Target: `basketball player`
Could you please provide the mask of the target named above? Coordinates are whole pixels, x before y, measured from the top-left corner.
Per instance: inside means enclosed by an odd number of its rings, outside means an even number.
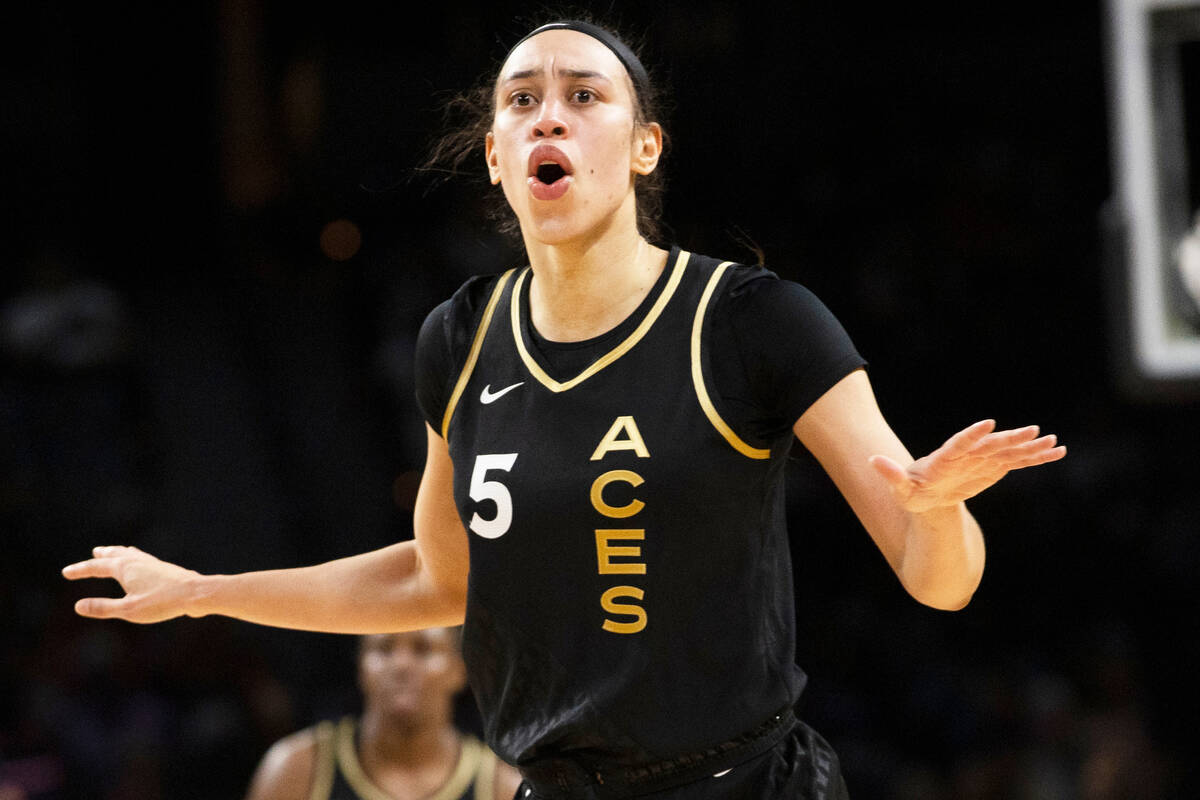
[[[499,761],[490,750],[473,737],[463,735],[452,726],[454,696],[465,686],[465,668],[460,655],[457,632],[453,629],[437,628],[404,633],[367,635],[360,640],[357,673],[365,707],[360,718],[348,717],[337,723],[324,722],[280,740],[267,752],[254,777],[246,800],[507,800],[512,797],[521,779],[513,768]]]
[[[182,615],[222,614],[274,626],[355,633],[464,624],[464,654],[490,747],[523,773],[522,798],[844,798],[845,788],[834,751],[791,712],[805,681],[794,660],[793,599],[782,495],[785,456],[797,436],[829,473],[910,595],[936,609],[961,609],[978,587],[984,564],[983,534],[963,503],[1014,469],[1055,461],[1066,452],[1033,426],[1000,432],[990,419],[970,426],[921,459],[912,458],[880,414],[862,360],[833,316],[807,291],[762,271],[655,244],[648,236],[653,183],[664,140],[654,112],[652,85],[638,57],[609,30],[568,21],[535,29],[508,52],[492,87],[480,136],[487,168],[517,220],[530,265],[499,276],[472,280],[428,318],[418,345],[419,398],[427,419],[428,455],[415,512],[416,540],[305,569],[203,576],[127,547],[96,547],[94,558],[66,568],[67,578],[116,577],[127,595],[78,601],[79,614],[149,622]]]

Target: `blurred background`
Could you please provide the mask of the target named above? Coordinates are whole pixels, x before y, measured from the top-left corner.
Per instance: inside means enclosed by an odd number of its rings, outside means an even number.
[[[1070,447],[1065,462],[1013,475],[971,504],[988,537],[989,569],[971,606],[952,615],[910,601],[822,471],[801,451],[789,474],[801,664],[811,676],[801,713],[838,748],[855,798],[1179,798],[1200,796],[1196,731],[1200,552],[1200,398],[1191,357],[1197,314],[1185,255],[1200,180],[1189,166],[1200,141],[1200,28],[1188,3],[909,4],[883,11],[846,3],[661,2],[595,8],[645,40],[644,58],[670,96],[667,219],[672,238],[693,251],[751,261],[755,243],[778,274],[810,286],[842,320],[867,360],[883,411],[913,452],[927,452],[964,425],[990,415],[1007,427],[1038,422]],[[58,571],[97,544],[128,543],[204,572],[314,564],[407,538],[424,440],[412,386],[412,346],[424,315],[468,277],[521,264],[521,252],[483,217],[489,191],[481,168],[443,184],[415,169],[444,125],[441,103],[490,74],[511,44],[544,16],[529,4],[287,3],[257,0],[114,6],[46,1],[9,16],[3,50],[4,247],[0,283],[0,799],[239,798],[259,757],[276,738],[356,706],[351,637],[275,631],[215,617],[143,627],[75,618],[73,600],[102,587],[66,583]],[[461,724],[477,724],[465,697]]]

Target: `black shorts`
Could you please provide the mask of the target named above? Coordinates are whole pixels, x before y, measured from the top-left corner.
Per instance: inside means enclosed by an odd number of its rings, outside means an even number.
[[[797,720],[791,732],[769,750],[724,772],[673,788],[636,796],[641,800],[848,800],[848,794],[841,772],[839,760],[831,747],[819,734],[802,722]],[[522,782],[513,800],[543,800],[528,782]],[[579,796],[579,800],[588,800],[593,795],[585,790]]]

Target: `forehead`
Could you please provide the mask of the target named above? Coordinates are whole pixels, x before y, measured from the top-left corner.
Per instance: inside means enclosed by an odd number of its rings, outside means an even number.
[[[513,75],[547,69],[596,72],[616,83],[625,84],[626,70],[614,53],[605,45],[593,37],[578,31],[561,29],[543,32],[520,43],[509,55],[499,73],[499,81],[503,82]]]

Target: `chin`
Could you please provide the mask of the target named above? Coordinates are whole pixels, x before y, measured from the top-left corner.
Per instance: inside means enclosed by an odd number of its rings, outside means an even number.
[[[527,242],[535,242],[542,245],[553,246],[585,241],[599,237],[612,227],[616,219],[616,214],[599,215],[583,219],[578,214],[562,213],[535,216],[522,226],[523,235]]]
[[[578,225],[557,216],[553,218],[541,218],[521,226],[527,240],[543,245],[553,246],[568,243],[579,238],[583,232]]]
[[[422,698],[418,693],[398,692],[392,695],[379,698],[376,707],[388,715],[396,717],[421,715],[422,709]]]
[[[407,727],[413,725],[425,716],[424,710],[419,705],[406,703],[392,703],[380,709],[386,717],[392,724],[403,727]]]

